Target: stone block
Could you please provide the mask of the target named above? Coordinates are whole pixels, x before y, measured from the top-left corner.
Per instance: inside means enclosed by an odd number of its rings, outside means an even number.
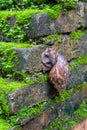
[[[12,94],[8,95],[9,97],[9,99],[10,111],[15,114],[16,113],[22,108],[25,106],[29,106],[29,107],[37,104],[50,98],[54,97],[57,93],[57,92],[53,86],[54,85],[52,85],[48,83],[50,82],[46,81],[42,83],[36,83],[32,85],[26,86],[20,89],[18,89],[14,92]],[[83,65],[81,66],[76,68],[71,71],[70,74],[69,79],[67,83],[67,89],[69,89],[77,86],[78,88],[78,84],[80,84],[87,81],[87,65]]]
[[[80,90],[78,90],[80,91],[76,93],[74,92],[68,100],[66,100],[63,102],[56,104],[53,108],[49,108],[39,116],[30,120],[25,124],[24,123],[22,127],[24,128],[21,130],[42,130],[46,128],[53,122],[57,119],[59,119],[63,116],[65,115],[72,116],[75,111],[79,108],[79,106],[83,101],[83,99],[84,101],[86,97],[87,99],[87,87],[84,91]],[[67,130],[69,126],[67,123]],[[64,126],[64,124],[60,124],[63,126]]]
[[[26,72],[33,73],[38,72],[42,70],[41,56],[42,52],[46,49],[46,46],[34,46],[36,47],[28,48],[29,49],[21,48],[14,48],[13,51],[14,49],[17,53],[18,58],[18,62],[19,63],[15,62],[15,58],[14,60],[14,62],[16,69],[17,70],[22,72]]]
[[[59,17],[57,19],[53,20],[50,18],[49,19],[49,15],[46,13],[42,13],[36,14],[31,16],[30,25],[31,26],[27,29],[25,29],[25,31],[27,35],[27,36],[32,38],[44,36],[57,33],[69,33],[75,31],[78,27],[78,15],[74,12],[73,11],[68,14],[63,14],[59,15]]]

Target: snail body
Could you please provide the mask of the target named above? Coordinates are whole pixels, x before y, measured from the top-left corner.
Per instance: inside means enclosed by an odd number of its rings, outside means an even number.
[[[69,74],[69,66],[67,61],[64,56],[56,52],[54,48],[47,48],[42,54],[42,58],[43,70],[44,72],[49,71],[49,74],[50,80],[59,93],[62,93],[66,88],[66,84]]]

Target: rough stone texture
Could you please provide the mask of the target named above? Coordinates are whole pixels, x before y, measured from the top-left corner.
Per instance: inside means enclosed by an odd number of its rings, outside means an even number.
[[[78,15],[74,12],[72,11],[71,13],[67,14],[63,14],[59,15],[59,17],[57,19],[53,20],[50,19],[47,13],[41,13],[33,15],[32,16],[30,21],[30,25],[29,29],[25,30],[25,31],[29,38],[30,37],[32,38],[44,36],[57,33],[67,33],[75,31],[78,27]]]
[[[71,130],[87,130],[87,119],[86,119],[82,121],[75,126],[70,129]]]
[[[45,50],[47,46],[38,46],[34,47],[26,49],[22,48],[23,49],[17,48],[14,49],[17,53],[19,60],[18,64],[17,61],[16,63],[14,58],[14,60],[15,66],[18,71],[33,73],[37,72],[42,71],[41,55],[44,50]],[[64,55],[67,60],[70,61],[75,58],[79,57],[79,56],[87,54],[87,37],[86,35],[81,38],[77,40],[71,40],[70,42],[70,38],[66,35],[64,35],[63,37],[62,35],[62,40],[61,44],[57,45],[59,46],[58,48],[58,52],[63,55]]]
[[[30,37],[31,38],[35,38],[34,39],[39,37],[46,36],[52,34],[59,33],[57,34],[64,33],[62,34],[69,33],[70,33],[80,28],[87,28],[87,0],[86,3],[82,2],[80,2],[77,4],[77,8],[71,11],[70,11],[67,13],[64,12],[62,13],[55,19],[50,18],[48,13],[44,13],[32,14],[30,19],[29,20],[29,25],[26,29],[25,24],[22,25],[19,25],[21,29],[21,26],[25,33],[24,41],[28,41]],[[7,34],[1,30],[0,35],[0,41],[19,41],[19,38],[15,38],[13,37],[7,36]],[[8,19],[8,22],[11,28],[13,28],[17,20],[15,16],[14,15],[12,16]]]
[[[41,58],[41,54],[46,48],[46,46],[35,46],[35,47],[27,49],[19,48],[14,48],[14,49],[17,53],[19,60],[17,64],[17,61],[16,63],[14,58],[14,60],[15,66],[18,71],[26,72],[33,73],[38,72],[42,70]]]
[[[16,15],[15,17],[14,15],[10,17],[9,20],[10,27],[13,27],[16,21]]]
[[[30,22],[29,30],[28,28],[27,31],[25,28],[25,31],[28,37],[35,38],[33,37],[44,36],[50,34],[51,34],[51,29],[50,31],[49,24],[50,20],[47,13],[39,13],[41,14],[32,15]]]
[[[85,4],[83,2],[79,2],[77,5],[77,14],[82,17],[84,16],[85,10]]]
[[[86,28],[87,26],[87,3],[80,2],[77,4],[77,8],[73,11],[68,12],[70,13],[63,13],[59,15],[57,19],[52,20],[48,15],[47,13],[42,13],[36,14],[31,16],[30,25],[28,29],[24,29],[28,37],[33,38],[35,38],[48,35],[58,33],[69,33],[75,31],[77,29],[82,27]]]
[[[64,55],[68,61],[72,61],[71,60],[76,58],[82,55],[83,55],[87,54],[87,36],[86,35],[77,40],[72,40],[70,41],[69,37],[66,35],[62,37],[62,41],[61,44],[59,44],[58,52]]]
[[[67,100],[66,100],[63,102],[59,104],[59,103],[55,105],[55,106],[52,110],[51,108],[47,110],[42,114],[39,116],[33,119],[32,119],[24,125],[23,126],[23,130],[42,130],[49,126],[54,120],[59,118],[66,114],[68,115],[72,115],[74,111],[78,109],[80,104],[81,104],[84,99],[87,98],[87,88],[83,91],[84,92],[80,91],[77,93],[73,93],[73,95]],[[67,130],[68,128],[68,123],[67,125]]]
[[[78,86],[78,84],[81,84],[83,82],[87,82],[87,65],[81,65],[83,66],[78,66],[70,72],[69,78],[67,82],[67,89],[73,88],[74,86]]]
[[[49,84],[47,80],[47,83],[46,81],[41,84],[39,83],[35,83],[34,85],[27,86],[23,88],[19,89],[18,89],[13,93],[9,95],[9,101],[10,109],[12,113],[17,113],[22,107],[27,106],[31,106],[36,105],[36,104],[48,99],[49,98],[50,98],[56,95],[57,92],[56,91],[53,86],[54,85]],[[71,88],[78,85],[79,84],[85,81],[87,81],[87,65],[85,65],[83,66],[77,67],[76,69],[72,70],[72,72],[70,74],[69,79],[67,83],[67,89]]]
[[[17,89],[14,93],[10,94],[9,95],[9,101],[10,109],[12,113],[17,113],[22,107],[27,106],[32,106],[41,102],[49,98],[52,98],[54,95],[55,97],[56,91],[48,82],[43,82],[45,83],[36,83],[33,85],[27,86],[21,89]]]

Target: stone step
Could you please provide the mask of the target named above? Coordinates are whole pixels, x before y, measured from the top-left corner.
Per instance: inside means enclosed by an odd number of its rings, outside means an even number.
[[[1,18],[0,20],[3,25],[1,29],[0,30],[0,41],[27,41],[31,38],[36,38],[49,35],[51,34],[70,33],[82,27],[85,28],[87,27],[87,3],[78,3],[76,9],[72,11],[69,11],[69,13],[63,13],[59,15],[56,19],[53,19],[49,17],[49,13],[45,13],[48,11],[40,10],[32,10],[18,11],[12,12],[8,11],[8,13],[4,11],[2,12],[1,13]],[[52,15],[56,12],[54,12],[50,14]],[[52,12],[54,10],[52,10],[48,12]],[[4,23],[3,21],[4,18]],[[4,17],[5,16],[7,17]]]
[[[0,92],[3,98],[2,98],[1,102],[2,106],[1,108],[4,113],[4,114],[8,114],[8,112],[15,114],[19,112],[22,108],[26,106],[27,107],[31,107],[37,105],[37,104],[52,98],[56,96],[57,92],[54,88],[52,84],[48,81],[50,80],[46,78],[47,79],[43,79],[41,83],[39,79],[35,80],[35,83],[32,83],[30,86],[28,81],[28,83],[18,83],[14,84],[13,82],[13,86],[12,88],[12,83],[6,82],[4,83],[9,85],[5,86],[7,85],[4,86],[3,81],[2,83],[3,85],[1,89],[0,88]],[[80,84],[87,81],[87,65],[81,65],[77,67],[72,70],[70,74],[69,79],[67,82],[67,89],[70,89],[76,87],[76,85],[78,89],[78,84]],[[6,102],[4,107],[4,104],[3,99]],[[15,88],[13,87],[16,86]],[[79,69],[79,73],[78,71]],[[42,78],[44,78],[43,76]],[[67,91],[69,90],[65,90]],[[19,87],[21,88],[18,88]]]
[[[25,44],[21,44],[22,45],[18,46],[19,44],[15,44],[11,45],[11,43],[7,44],[8,43],[4,44],[6,43],[0,43],[1,47],[0,52],[1,53],[0,60],[0,75],[3,74],[5,76],[11,73],[11,74],[15,71],[16,74],[16,71],[20,73],[21,71],[22,73],[22,74],[27,72],[27,73],[31,74],[30,73],[34,74],[33,73],[42,71],[41,55],[43,51],[47,48],[47,46],[37,45],[33,46],[35,45],[29,45],[29,47],[27,43],[25,47]],[[79,39],[70,40],[69,36],[65,35],[62,38],[62,40],[60,44],[58,44],[58,52],[65,56],[66,58],[69,62],[78,57],[83,55],[87,55],[87,36],[85,35],[83,36]],[[9,63],[9,66],[7,66],[7,63]],[[8,57],[9,54],[7,53],[10,53],[10,56]],[[85,59],[85,63],[87,63],[86,61]],[[15,55],[13,54],[14,52],[15,54]],[[10,58],[10,63],[9,61]],[[3,53],[4,52],[6,53]]]
[[[61,127],[61,128],[59,128],[59,130],[62,130],[60,129],[65,127],[64,126],[64,125],[66,126],[65,130],[66,130],[73,126],[72,122],[76,121],[76,122],[81,120],[83,118],[79,116],[78,113],[76,115],[76,111],[80,110],[81,109],[85,110],[87,106],[83,105],[83,109],[82,106],[80,109],[80,104],[84,103],[86,101],[85,105],[87,102],[87,84],[85,84],[84,88],[82,85],[78,88],[72,89],[71,93],[67,93],[67,97],[66,94],[61,95],[58,99],[58,97],[51,102],[47,104],[46,105],[43,110],[41,114],[36,117],[35,118],[32,114],[32,117],[28,117],[24,119],[20,119],[19,124],[18,122],[16,123],[21,125],[21,130],[42,130],[46,128],[48,128],[45,130],[53,130],[54,128],[57,129],[57,127],[58,127],[60,126],[54,126],[52,128],[52,123],[55,121],[57,121],[57,125],[60,123]],[[65,97],[62,96],[66,95],[65,96]],[[62,101],[61,99],[62,97]],[[71,125],[70,123],[71,121]]]
[[[40,84],[41,83],[36,83],[32,85],[25,86],[24,88],[18,89],[14,92],[13,93],[8,95],[9,99],[9,103],[11,112],[13,113],[17,113],[22,107],[27,106],[32,106],[44,101],[55,96],[57,93],[57,92],[49,82],[50,81],[44,81],[44,82]],[[84,65],[77,67],[71,71],[71,73],[69,77],[69,79],[67,83],[67,89],[73,88],[73,87],[77,86],[77,85],[87,81],[87,65],[82,66]],[[78,71],[79,69],[79,73]]]
[[[29,82],[32,81],[33,81],[32,85],[24,85],[24,87],[20,89],[18,89],[12,93],[6,95],[7,98],[9,103],[10,108],[10,112],[15,113],[17,113],[22,107],[27,106],[31,106],[36,105],[36,104],[48,99],[55,95],[56,93],[52,85],[50,84],[48,79],[44,80],[43,80],[45,75],[41,74],[37,79],[35,79],[36,77],[32,75],[30,75],[30,73],[35,74],[33,73],[42,71],[41,56],[42,52],[46,49],[47,46],[44,46],[38,45],[33,47],[27,48],[14,48],[12,49],[16,51],[16,55],[18,55],[18,61],[15,61],[15,57],[11,62],[15,64],[16,67],[15,67],[18,72],[25,73],[28,71],[29,77],[27,77]],[[73,88],[75,86],[85,81],[87,81],[87,49],[86,36],[83,36],[82,38],[78,40],[74,40],[75,44],[71,44],[68,38],[64,36],[64,40],[62,44],[59,44],[59,49],[58,51],[66,57],[70,65],[70,74],[69,79],[67,82],[67,89]],[[1,62],[1,70],[3,70],[3,65]],[[41,83],[39,83],[41,79],[42,80],[44,81]],[[2,89],[1,91],[0,89],[1,93],[3,93]],[[38,83],[35,82],[39,81],[38,82]],[[2,60],[2,57],[1,58]]]

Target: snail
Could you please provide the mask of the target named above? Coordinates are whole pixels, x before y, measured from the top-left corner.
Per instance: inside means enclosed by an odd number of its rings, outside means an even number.
[[[47,71],[49,72],[49,76],[50,80],[55,88],[57,89],[58,93],[62,93],[66,88],[66,83],[69,76],[69,66],[67,61],[64,56],[60,54],[56,51],[55,47],[50,48],[52,47],[48,48],[46,48],[46,50],[42,53],[41,57],[43,66],[43,72],[47,72]]]

